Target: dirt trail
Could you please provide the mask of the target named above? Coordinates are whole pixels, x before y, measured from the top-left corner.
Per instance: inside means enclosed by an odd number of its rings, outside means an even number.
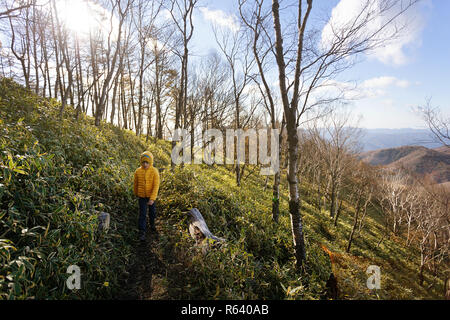
[[[163,299],[165,295],[160,284],[162,277],[165,273],[165,266],[158,258],[156,254],[156,247],[159,237],[158,233],[148,231],[146,237],[146,241],[139,241],[136,234],[135,247],[132,263],[128,269],[129,276],[125,283],[125,289],[123,295],[118,299],[131,300],[140,300]]]

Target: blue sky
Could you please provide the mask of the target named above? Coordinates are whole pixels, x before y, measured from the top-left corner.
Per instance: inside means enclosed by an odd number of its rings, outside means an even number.
[[[363,116],[359,126],[367,128],[425,128],[424,123],[415,108],[425,104],[428,98],[433,106],[438,107],[445,116],[450,118],[450,0],[421,0],[419,4],[405,16],[408,22],[408,31],[399,41],[388,46],[386,50],[381,50],[369,56],[364,56],[361,62],[335,79],[339,84],[349,80],[357,84],[357,89],[349,93],[358,93],[359,99],[353,101],[349,107],[355,116]],[[212,30],[212,22],[233,27],[238,27],[237,0],[200,0],[200,7],[194,15],[195,30],[189,52],[194,55],[191,61],[207,56],[212,49],[218,51]],[[337,17],[344,20],[350,11],[360,4],[362,0],[314,0],[310,21],[315,25],[320,17],[324,22],[316,27],[322,30],[327,21],[324,16]],[[87,14],[81,19],[84,7],[73,6],[74,1],[70,0],[70,9],[63,11],[67,14],[64,19],[72,29],[81,32],[87,28]],[[297,0],[285,0],[281,3],[295,3]],[[269,6],[272,1],[266,0]]]
[[[424,123],[413,108],[424,104],[429,97],[433,106],[439,107],[445,116],[450,114],[450,0],[423,0],[408,16],[410,29],[403,40],[393,46],[392,52],[387,49],[371,56],[364,57],[363,61],[341,75],[339,81],[351,80],[358,84],[358,88],[363,94],[363,98],[353,101],[350,107],[354,114],[363,116],[359,126],[367,128],[424,128]],[[216,19],[223,19],[224,23],[231,21],[238,13],[235,8],[234,1],[226,1],[210,0],[202,2],[203,8],[195,15],[195,33],[192,48],[195,53],[201,56],[205,55],[216,46],[211,29],[211,16]],[[334,0],[330,1],[316,0],[313,4],[316,16],[320,15],[324,9],[331,16],[333,7],[339,6],[335,11],[345,12],[357,0]],[[208,14],[213,13],[208,20]]]

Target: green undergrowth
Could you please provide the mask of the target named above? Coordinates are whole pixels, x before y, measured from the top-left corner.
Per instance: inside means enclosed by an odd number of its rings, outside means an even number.
[[[0,294],[0,298],[9,299],[80,299],[113,298],[121,289],[120,282],[132,251],[131,240],[133,216],[137,209],[131,189],[133,168],[137,167],[139,154],[147,146],[131,132],[102,123],[100,128],[93,125],[93,119],[82,115],[76,120],[73,108],[67,107],[61,120],[59,116],[59,103],[54,100],[41,99],[8,79],[0,79]],[[70,275],[66,271],[70,265],[79,265],[81,273],[81,290],[67,290],[66,281]],[[105,234],[97,231],[98,224],[97,215],[100,210],[111,214],[111,227]]]
[[[304,272],[296,273],[292,256],[292,239],[289,232],[289,221],[285,206],[281,207],[282,214],[280,224],[272,223],[271,210],[272,199],[270,187],[265,190],[260,177],[256,175],[243,182],[243,186],[237,188],[231,168],[220,166],[208,167],[207,164],[182,168],[164,174],[159,203],[161,210],[162,229],[158,251],[160,260],[165,261],[170,260],[167,266],[166,297],[178,299],[284,299],[294,298],[319,299],[331,270],[328,258],[320,249],[313,236],[307,238],[308,258],[308,267]],[[192,206],[198,208],[207,222],[210,229],[216,236],[225,238],[226,242],[210,249],[204,253],[189,236],[187,226],[189,222],[188,211]]]
[[[439,298],[443,282],[426,273],[425,286],[417,285],[418,252],[405,246],[403,238],[386,238],[377,246],[383,234],[382,220],[376,210],[370,211],[364,228],[354,242],[350,254],[345,253],[346,242],[352,225],[352,207],[345,206],[337,227],[333,226],[328,213],[315,209],[313,188],[304,183],[301,189],[307,259],[304,270],[296,272],[287,202],[286,180],[281,185],[280,219],[278,224],[273,223],[271,215],[272,201],[271,179],[265,184],[265,178],[256,171],[245,171],[241,187],[236,186],[233,170],[228,166],[187,165],[170,170],[170,143],[166,141],[145,141],[133,133],[102,122],[101,127],[96,127],[92,118],[81,114],[75,121],[75,110],[69,105],[59,119],[59,102],[38,97],[8,79],[0,79],[0,299],[96,299],[122,297],[127,272],[139,257],[135,255],[137,232],[137,202],[132,192],[133,173],[138,165],[139,153],[149,149],[155,156],[154,166],[160,169],[161,183],[157,204],[159,240],[153,244],[152,253],[160,266],[152,281],[152,297],[163,299],[321,299],[331,270],[337,275],[341,299],[394,299]],[[188,231],[188,211],[194,207],[199,209],[213,234],[226,239],[225,243],[212,245],[206,252],[196,245]],[[382,274],[382,290],[370,291],[366,286],[368,265],[380,265]],[[67,290],[66,281],[71,274],[65,273],[70,265],[78,265],[81,270],[81,290]],[[97,214],[100,210],[111,214],[111,228],[103,234],[97,230]],[[337,254],[333,267],[321,244]]]
[[[158,292],[164,292],[160,298],[183,299],[321,299],[331,270],[338,279],[339,299],[442,299],[443,281],[427,272],[424,286],[418,285],[419,252],[412,246],[406,246],[402,237],[383,237],[384,231],[383,221],[379,212],[373,209],[369,211],[362,229],[355,237],[350,253],[344,253],[353,222],[353,207],[346,205],[336,228],[327,211],[318,211],[314,205],[315,197],[307,183],[302,184],[302,212],[307,250],[306,270],[297,273],[294,267],[292,237],[290,231],[290,220],[287,207],[288,193],[285,180],[281,189],[280,220],[278,224],[273,223],[271,215],[272,190],[271,181],[265,189],[265,178],[256,173],[252,175],[238,187],[231,167],[198,165],[178,168],[173,172],[168,171],[164,174],[159,203],[160,208],[161,237],[158,247],[158,256],[161,261],[165,261],[167,270]],[[205,218],[211,231],[217,236],[225,238],[226,243],[204,253],[187,233],[188,210],[193,207],[198,208]],[[381,271],[381,290],[371,290],[367,289],[367,268],[371,265],[378,265]],[[322,249],[322,244],[333,252],[335,262],[332,268],[329,258]]]

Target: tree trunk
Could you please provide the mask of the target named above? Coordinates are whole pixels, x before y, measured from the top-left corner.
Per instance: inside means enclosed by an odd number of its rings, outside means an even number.
[[[319,179],[316,178],[317,184],[317,200],[316,198],[317,203],[317,207],[320,213],[322,210],[322,196],[321,192],[320,183]]]
[[[395,213],[394,211],[393,219],[394,217],[393,228],[393,234],[396,235],[397,235],[397,218]]]
[[[421,259],[419,271],[419,282],[420,286],[423,286],[424,280],[424,275],[423,275],[425,263],[425,257],[423,245],[422,243],[421,254]]]
[[[332,184],[331,197],[330,212],[330,216],[332,219],[335,215],[336,197],[336,186],[333,180],[331,184]]]
[[[272,209],[272,217],[274,222],[278,224],[279,216],[279,191],[280,177],[280,173],[278,170],[275,174],[274,179],[273,190]]]
[[[279,207],[280,201],[279,188],[281,177],[280,167],[281,157],[281,147],[283,139],[283,135],[282,135],[285,124],[285,121],[283,117],[280,135],[278,141],[278,157],[279,161],[278,165],[278,169],[275,173],[274,179],[273,190],[272,213],[273,221],[277,224],[279,217]],[[275,115],[274,114],[275,112],[273,107],[273,103],[271,104],[272,110],[272,129],[276,129],[275,118],[274,120]]]
[[[350,234],[348,243],[346,251],[348,253],[350,252],[351,246],[353,239],[354,234],[357,226],[358,218],[360,209],[359,204],[356,209],[354,218],[354,222],[351,233]]]
[[[280,93],[286,121],[286,126],[288,138],[288,156],[289,160],[287,178],[289,185],[289,193],[290,197],[289,204],[289,209],[291,220],[291,224],[297,269],[300,269],[306,259],[306,254],[303,231],[303,224],[300,212],[300,201],[299,197],[297,172],[298,166],[298,134],[297,127],[298,87],[299,76],[298,68],[301,61],[302,49],[302,35],[300,35],[297,54],[296,77],[294,80],[295,83],[291,103],[289,103],[288,90],[286,84],[286,65],[284,59],[283,42],[279,12],[279,1],[273,0],[272,9],[275,37],[276,60],[278,69]],[[297,19],[301,19],[300,15]],[[300,1],[299,6],[302,6]],[[309,1],[308,5],[311,5]]]
[[[342,207],[342,202],[344,201],[340,200],[340,202],[338,199],[338,203],[339,203],[337,211],[335,217],[334,222],[334,226],[337,226],[338,219],[340,215]]]
[[[290,198],[289,203],[289,211],[291,219],[291,225],[295,250],[296,264],[298,269],[302,267],[303,262],[306,258],[306,253],[304,241],[303,224],[300,209],[300,201],[298,187],[297,169],[298,149],[298,136],[295,122],[296,116],[292,119],[288,120],[287,124],[288,140],[289,147],[288,148],[289,162],[287,178],[289,183],[289,194]]]
[[[161,93],[160,76],[160,72],[163,72],[160,70],[159,61],[159,53],[156,48],[156,43],[155,45],[155,94],[154,92],[155,97],[156,117],[155,122],[156,130],[156,137],[159,139],[163,139],[162,130],[162,125],[161,104]]]

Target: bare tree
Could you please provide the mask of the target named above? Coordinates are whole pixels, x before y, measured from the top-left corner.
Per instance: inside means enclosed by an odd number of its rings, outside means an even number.
[[[21,14],[22,10],[30,8],[32,5],[36,5],[34,0],[29,0],[27,1],[23,1],[21,5],[17,6],[12,6],[12,3],[11,5],[6,1],[2,1],[2,7],[5,9],[1,9],[4,11],[0,11],[0,19],[7,18],[11,18],[16,17]]]
[[[162,2],[156,1],[149,2],[147,1],[139,0],[136,7],[137,7],[133,15],[134,26],[137,31],[138,43],[139,48],[138,53],[139,57],[138,59],[139,63],[138,68],[138,117],[137,121],[136,134],[140,135],[142,130],[143,112],[144,108],[143,104],[144,98],[144,78],[146,71],[150,66],[154,62],[155,58],[151,59],[147,49],[149,44],[152,40],[156,43],[157,30],[153,23],[160,11],[162,6]]]
[[[221,28],[214,24],[213,29],[216,42],[224,56],[230,71],[232,86],[232,92],[234,97],[235,117],[234,129],[242,129],[245,119],[242,119],[242,110],[245,98],[245,90],[250,82],[252,77],[251,73],[254,62],[254,60],[250,58],[251,50],[250,45],[245,36],[247,35],[241,29],[235,30],[231,30],[227,27]],[[240,162],[236,161],[236,182],[238,186],[240,186],[241,180],[241,173]]]
[[[387,32],[387,27],[395,22],[398,17],[415,4],[415,0],[403,5],[402,1],[387,0],[378,5],[373,1],[367,0],[356,15],[344,25],[332,24],[333,36],[323,45],[318,48],[315,44],[314,30],[307,34],[308,19],[312,9],[313,0],[298,1],[296,22],[289,30],[283,32],[279,1],[273,0],[272,4],[274,51],[278,70],[279,89],[285,117],[288,140],[288,155],[289,160],[288,177],[290,197],[289,206],[297,267],[301,267],[306,255],[303,237],[303,226],[300,209],[297,172],[298,162],[298,135],[297,130],[300,119],[309,109],[323,105],[324,101],[320,99],[312,101],[311,97],[318,88],[323,86],[331,79],[344,70],[348,69],[355,62],[352,58],[382,45],[386,39],[391,39],[398,35],[399,27],[394,28],[392,32]],[[388,20],[378,25],[374,30],[367,30],[368,23],[377,17],[383,16],[392,10]],[[293,10],[288,5],[286,10]],[[328,104],[331,99],[324,99]]]
[[[69,43],[68,45],[69,37],[67,31],[61,23],[59,19],[55,0],[52,1],[53,13],[53,17],[55,21],[55,25],[57,38],[58,46],[62,55],[62,58],[66,68],[67,76],[68,80],[67,87],[62,88],[60,114],[61,119],[66,105],[68,97],[73,95],[73,78],[74,80],[73,72],[76,67],[76,59],[74,64],[72,64],[71,57],[69,53]]]
[[[167,112],[167,101],[170,95],[170,91],[174,89],[175,81],[177,74],[175,70],[171,68],[173,64],[173,58],[170,54],[169,47],[169,43],[171,40],[172,29],[167,25],[162,25],[156,32],[155,37],[150,44],[150,53],[153,57],[153,63],[149,77],[152,84],[152,91],[155,107],[155,136],[159,139],[163,139],[164,133],[164,125],[165,115]]]
[[[249,3],[245,0],[239,0],[239,7],[240,17],[244,26],[248,31],[248,36],[251,43],[251,47],[258,72],[257,75],[252,75],[252,79],[257,86],[263,99],[263,104],[270,117],[270,124],[272,129],[279,129],[280,133],[278,143],[279,147],[278,154],[278,158],[281,159],[281,148],[283,140],[283,132],[286,123],[283,114],[281,122],[279,113],[276,107],[277,100],[276,91],[269,83],[268,75],[270,72],[270,65],[274,64],[273,58],[270,54],[273,50],[274,46],[271,40],[264,37],[269,27],[268,23],[269,21],[270,12],[263,8],[264,1],[254,1],[250,9],[246,11],[245,6]],[[272,217],[275,222],[278,222],[279,212],[279,198],[280,172],[278,169],[274,175],[272,209]]]
[[[375,188],[375,177],[372,172],[372,169],[355,157],[353,160],[353,168],[351,174],[347,177],[351,180],[347,184],[348,188],[346,189],[350,202],[354,207],[354,222],[349,237],[346,252],[349,253],[359,222],[359,232],[360,232],[367,210],[368,206],[370,203],[374,194]]]
[[[122,28],[133,1],[126,1],[125,7],[120,0],[110,0],[110,4],[112,8],[110,17],[111,25],[107,39],[106,59],[105,60],[107,67],[105,71],[103,84],[98,93],[98,99],[96,100],[95,125],[99,126],[105,110],[107,99],[107,94],[110,88],[110,83],[116,71],[116,64],[121,45],[123,29]],[[116,39],[112,40],[113,30],[113,19],[116,13],[119,19],[116,34]],[[113,42],[116,44],[113,52]]]
[[[200,118],[202,122],[202,131],[214,128],[224,131],[227,126],[232,126],[233,114],[231,107],[234,103],[234,98],[229,86],[230,80],[230,74],[229,69],[226,64],[217,53],[211,53],[206,60],[201,61],[197,72],[199,80],[198,84],[198,88],[201,92],[200,97],[203,108],[201,112]]]
[[[424,185],[419,195],[420,200],[417,205],[418,209],[417,211],[416,228],[418,232],[418,241],[420,252],[419,282],[422,286],[424,282],[424,270],[434,265],[434,273],[437,274],[437,266],[442,262],[447,262],[443,264],[448,266],[448,256],[450,244],[450,216],[448,191],[444,189],[431,185]]]
[[[18,26],[13,24],[13,18],[10,16],[8,17],[11,30],[10,50],[18,61],[19,61],[21,66],[26,88],[30,89],[30,54],[29,56],[30,48],[29,25],[29,7],[25,7],[25,15],[24,19],[20,19],[25,23],[21,29],[22,29],[20,33]],[[17,42],[18,37],[21,45],[18,48]]]
[[[180,121],[182,116],[186,115],[187,94],[188,74],[188,65],[189,51],[188,47],[189,43],[192,38],[194,29],[193,21],[192,17],[194,9],[198,2],[198,0],[170,0],[169,7],[168,9],[174,23],[181,39],[181,50],[175,48],[174,53],[180,58],[181,64],[181,70],[179,90],[175,112],[175,130],[179,129],[181,125]],[[172,140],[172,147],[175,147],[176,141]],[[172,167],[174,167],[174,163],[172,163]]]
[[[403,214],[402,211],[406,204],[406,195],[408,188],[408,175],[402,171],[391,172],[386,170],[381,179],[380,188],[381,194],[380,199],[380,203],[385,213],[387,213],[386,217],[387,221],[390,221],[392,225],[392,230],[395,235],[397,235],[399,223],[400,225]]]
[[[333,220],[336,226],[339,216],[337,213],[339,199],[340,189],[344,175],[351,172],[348,171],[352,164],[350,155],[356,155],[359,151],[359,146],[358,142],[361,135],[361,130],[357,128],[357,124],[351,124],[351,114],[347,111],[341,112],[333,111],[325,117],[321,117],[321,122],[314,122],[314,135],[322,137],[316,140],[319,144],[319,148],[325,171],[328,175],[328,181],[330,205],[330,216]],[[323,125],[322,129],[317,127],[319,123]]]
[[[450,146],[450,117],[445,117],[438,108],[432,107],[430,98],[425,105],[426,106],[419,107],[419,109],[425,122],[431,131],[435,139],[436,139],[443,144],[448,147]]]

